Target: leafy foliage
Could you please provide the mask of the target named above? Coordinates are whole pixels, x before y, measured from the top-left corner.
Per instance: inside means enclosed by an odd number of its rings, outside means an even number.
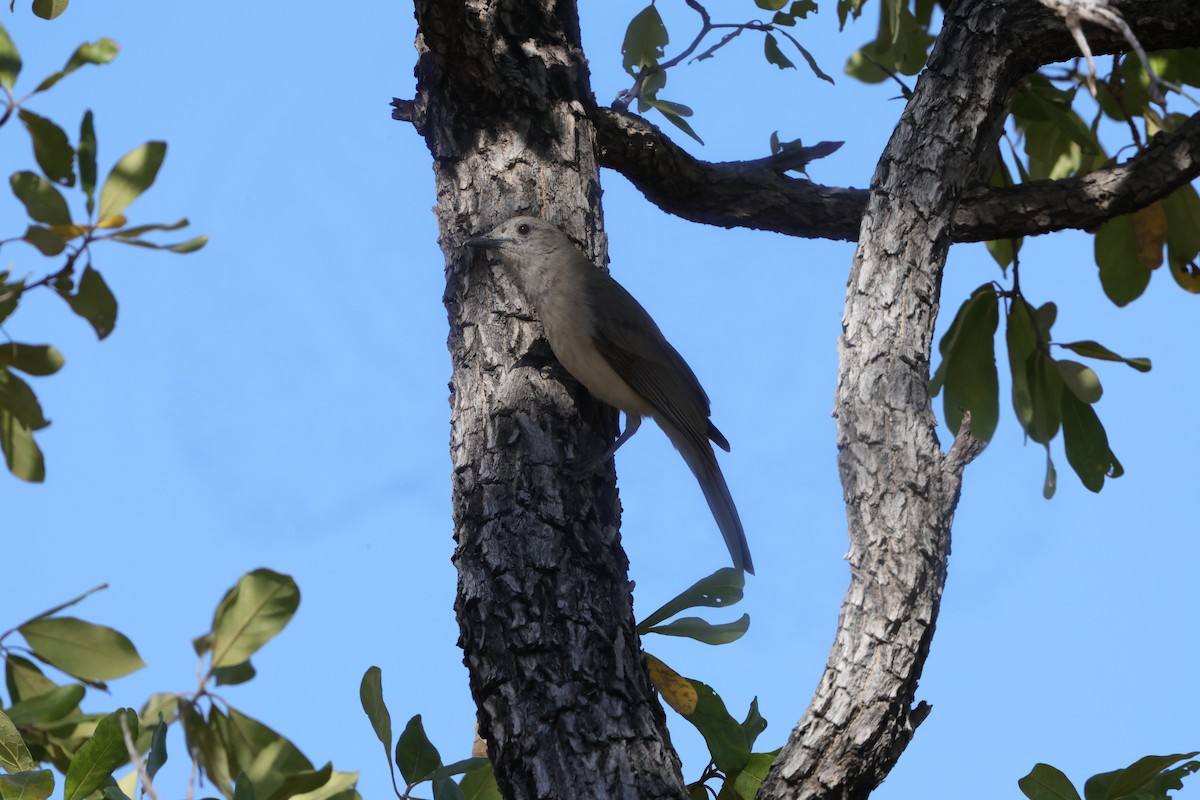
[[[284,628],[298,605],[299,592],[292,578],[263,568],[244,575],[217,606],[211,630],[197,639],[201,663],[199,688],[191,694],[161,693],[150,696],[139,712],[125,707],[106,714],[83,713],[80,707],[89,687],[105,690],[103,681],[119,678],[145,666],[131,641],[113,628],[59,614],[84,600],[92,591],[33,617],[0,636],[0,657],[4,658],[9,704],[0,711],[0,782],[0,798],[49,798],[54,790],[54,773],[41,765],[51,765],[64,774],[63,800],[79,800],[101,793],[106,800],[134,797],[137,780],[150,784],[168,757],[166,733],[171,724],[181,726],[197,767],[226,798],[256,797],[277,800],[301,796],[308,800],[355,800],[357,773],[335,772],[330,764],[317,768],[287,738],[208,691],[224,671],[248,664],[248,658]],[[79,681],[59,685],[20,652]],[[118,782],[114,774],[133,759],[135,769]],[[17,633],[25,640],[22,648],[6,640]]]
[[[698,730],[708,746],[711,760],[698,779],[687,786],[691,797],[707,796],[706,791],[718,797],[753,799],[778,751],[767,753],[753,751],[757,738],[768,725],[759,712],[757,698],[753,700],[745,720],[740,723],[730,714],[723,700],[713,688],[703,682],[685,677],[650,653],[643,653],[649,678],[665,702]],[[698,617],[687,617],[665,622],[683,611],[696,607],[724,608],[742,600],[745,576],[739,569],[724,568],[702,579],[652,613],[637,626],[638,633],[643,636],[653,633],[691,638],[709,645],[730,643],[741,637],[749,628],[749,615],[732,622],[713,624]],[[720,781],[720,789],[708,787],[710,781]]]
[[[633,17],[628,26],[622,45],[623,67],[635,80],[634,86],[621,94],[615,105],[625,109],[635,97],[641,114],[655,109],[675,126],[702,145],[702,140],[687,120],[693,113],[691,107],[659,97],[659,92],[666,86],[668,70],[679,65],[692,55],[711,34],[719,30],[729,31],[692,60],[697,61],[713,57],[716,52],[747,30],[764,33],[764,56],[767,62],[781,69],[796,68],[780,46],[778,36],[784,37],[806,62],[814,75],[831,83],[833,79],[820,70],[814,57],[787,28],[795,27],[800,20],[817,11],[817,3],[811,0],[755,0],[757,8],[774,13],[769,23],[756,20],[740,23],[713,23],[706,9],[698,3],[688,3],[701,16],[701,28],[691,42],[680,54],[664,61],[667,46],[670,42],[669,31],[653,2]]]
[[[415,788],[426,781],[430,782],[435,800],[500,800],[501,796],[493,774],[490,760],[485,757],[470,757],[445,766],[438,750],[428,739],[419,714],[412,717],[395,743],[395,762],[392,758],[391,717],[383,697],[381,669],[372,665],[364,674],[360,687],[360,701],[385,752],[396,795],[403,800],[407,800]],[[397,767],[404,782],[404,790],[400,788],[396,781]],[[463,776],[459,783],[452,780],[457,775]]]
[[[1163,756],[1148,756],[1123,769],[1095,775],[1085,783],[1083,799],[1088,800],[1168,800],[1170,791],[1181,789],[1183,778],[1200,770],[1200,761],[1188,761],[1177,767],[1179,762],[1196,757],[1200,752]],[[1065,774],[1050,765],[1039,763],[1017,783],[1023,794],[1031,800],[1081,800],[1080,795]]]
[[[93,260],[92,245],[102,241],[187,254],[204,246],[207,237],[201,236],[164,245],[144,238],[145,233],[176,230],[187,225],[186,219],[170,224],[153,223],[130,226],[123,212],[155,182],[167,151],[164,142],[147,142],[121,157],[100,186],[98,216],[96,212],[97,146],[93,111],[84,112],[76,145],[58,123],[24,106],[31,98],[50,89],[83,66],[109,64],[120,52],[115,40],[104,38],[78,46],[61,69],[43,78],[27,96],[18,99],[13,92],[23,67],[19,51],[7,31],[0,25],[0,87],[4,88],[0,125],[18,118],[30,139],[38,171],[20,170],[10,175],[9,186],[31,220],[22,234],[0,241],[0,246],[23,241],[44,258],[61,258],[60,264],[36,279],[13,279],[11,270],[0,273],[0,323],[13,314],[27,291],[44,287],[53,289],[73,312],[90,324],[100,340],[113,333],[118,317],[118,302]],[[16,362],[0,363],[0,445],[10,472],[27,481],[42,481],[45,476],[45,460],[32,434],[48,425],[31,387],[11,372],[9,367],[31,374],[50,375],[63,365],[60,353],[52,370],[33,373]],[[34,13],[51,20],[68,7],[65,0],[34,3]],[[77,189],[82,196],[84,213],[76,216],[61,189]],[[9,348],[50,348],[11,342]]]

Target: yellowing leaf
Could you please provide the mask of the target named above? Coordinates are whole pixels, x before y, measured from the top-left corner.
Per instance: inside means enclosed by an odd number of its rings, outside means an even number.
[[[698,702],[698,695],[692,683],[652,655],[644,654],[648,672],[652,683],[662,696],[663,700],[677,712],[686,717],[694,713]]]
[[[71,223],[72,224],[62,224],[50,225],[48,229],[64,240],[68,240],[82,236],[89,230],[88,226],[79,225]]]
[[[1137,245],[1137,258],[1142,265],[1151,269],[1157,269],[1163,263],[1163,248],[1166,241],[1168,225],[1166,213],[1160,200],[1132,214],[1134,234]]]
[[[104,229],[120,228],[127,224],[127,218],[122,214],[117,214],[103,219],[96,223],[96,228]]]

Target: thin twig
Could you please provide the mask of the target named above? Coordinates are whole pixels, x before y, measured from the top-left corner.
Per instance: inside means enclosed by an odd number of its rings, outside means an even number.
[[[160,800],[152,781],[138,752],[127,723],[125,713],[119,713],[118,718],[128,753],[138,775],[142,782],[143,793],[149,795],[152,800]]]

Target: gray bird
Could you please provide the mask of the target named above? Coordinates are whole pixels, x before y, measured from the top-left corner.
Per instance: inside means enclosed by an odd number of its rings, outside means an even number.
[[[648,313],[619,283],[595,266],[562,231],[548,221],[522,215],[507,220],[487,234],[465,240],[465,246],[494,250],[539,316],[553,352],[564,368],[596,397],[626,413],[626,428],[598,462],[606,461],[639,427],[643,416],[654,418],[694,473],[722,533],[735,566],[753,575],[753,566],[741,521],[709,440],[728,452],[729,442],[710,421],[710,401],[690,368],[665,338]]]

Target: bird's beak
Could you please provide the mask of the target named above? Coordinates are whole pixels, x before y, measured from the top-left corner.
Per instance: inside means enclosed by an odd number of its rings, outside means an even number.
[[[469,238],[462,243],[465,247],[479,248],[495,249],[503,246],[504,240],[497,238],[484,235]]]

